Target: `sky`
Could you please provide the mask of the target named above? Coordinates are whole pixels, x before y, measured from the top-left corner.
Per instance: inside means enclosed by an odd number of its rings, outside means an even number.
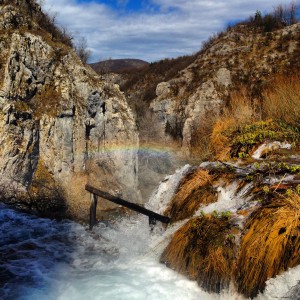
[[[90,62],[95,62],[107,59],[128,58],[133,58],[145,60],[151,62],[166,58],[176,57],[191,54],[200,50],[202,42],[214,33],[224,30],[230,24],[247,18],[258,10],[264,13],[270,12],[279,4],[288,5],[292,1],[282,0],[266,1],[258,0],[178,0],[61,0],[41,0],[44,11],[50,14],[56,14],[57,24],[67,29],[76,39],[86,38],[88,47],[92,52]],[[296,5],[300,4],[298,0]]]

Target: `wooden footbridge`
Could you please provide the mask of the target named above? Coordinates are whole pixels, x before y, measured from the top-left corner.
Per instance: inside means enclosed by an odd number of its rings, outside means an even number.
[[[139,205],[114,196],[106,192],[100,190],[96,188],[86,184],[85,188],[87,191],[91,193],[90,219],[89,221],[90,229],[91,230],[96,223],[97,219],[96,218],[96,214],[98,198],[99,197],[103,198],[116,204],[118,204],[128,208],[141,214],[145,215],[149,217],[149,225],[155,225],[157,220],[158,221],[168,224],[170,222],[170,218],[159,214],[145,208]]]

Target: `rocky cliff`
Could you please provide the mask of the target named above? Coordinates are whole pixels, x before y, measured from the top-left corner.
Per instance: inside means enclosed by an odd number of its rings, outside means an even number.
[[[46,31],[41,24],[49,19],[34,1],[0,1],[0,70],[1,74],[0,87],[0,173],[1,195],[7,202],[24,205],[33,209],[55,213],[64,207],[69,215],[78,219],[85,218],[88,212],[89,195],[83,190],[87,182],[111,192],[137,199],[137,158],[138,138],[134,117],[118,87],[101,81],[95,72],[83,64],[69,45],[52,32]]]

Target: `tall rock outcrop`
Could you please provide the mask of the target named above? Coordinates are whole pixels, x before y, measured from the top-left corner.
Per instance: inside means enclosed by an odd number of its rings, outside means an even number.
[[[137,201],[137,160],[138,138],[133,114],[128,106],[125,98],[116,85],[105,83],[88,67],[83,64],[72,49],[52,33],[45,31],[40,24],[45,16],[34,1],[15,1],[0,1],[0,166],[2,196],[9,203],[21,203],[43,212],[60,210],[64,206],[72,217],[80,219],[85,218],[88,212],[89,196],[83,189],[87,182],[111,192],[120,194],[125,197],[130,196]]]

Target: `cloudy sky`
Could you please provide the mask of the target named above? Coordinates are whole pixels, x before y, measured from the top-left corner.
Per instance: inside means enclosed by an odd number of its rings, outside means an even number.
[[[201,48],[201,43],[214,33],[223,30],[230,23],[247,18],[258,10],[269,13],[278,4],[288,5],[292,1],[280,0],[268,1],[258,0],[151,0],[42,0],[45,11],[51,14],[57,13],[57,23],[67,28],[73,36],[85,37],[92,54],[91,63],[110,58],[139,58],[150,62],[169,57],[175,57],[196,52]]]

